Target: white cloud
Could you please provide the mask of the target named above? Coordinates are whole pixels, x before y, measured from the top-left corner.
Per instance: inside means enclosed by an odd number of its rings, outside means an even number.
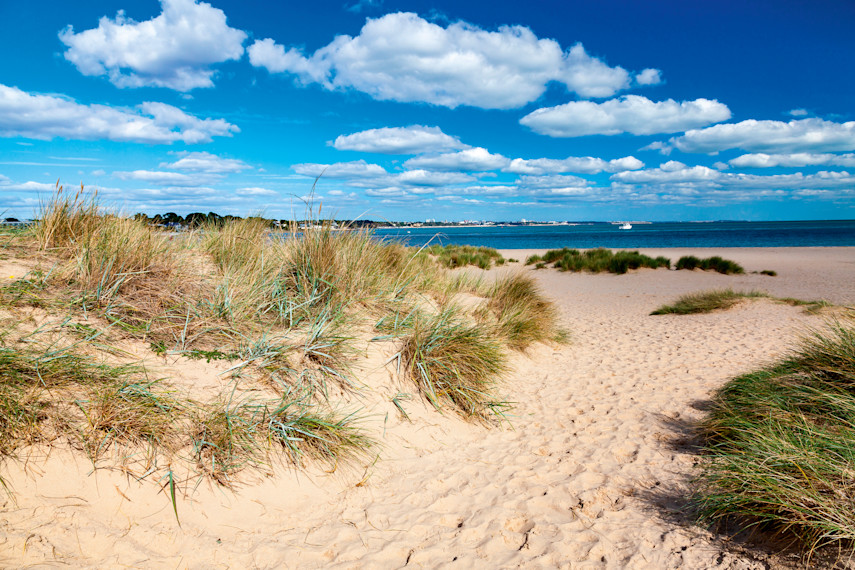
[[[33,181],[29,181],[22,183],[11,183],[8,178],[4,177],[0,186],[1,190],[16,191],[45,191],[52,192],[56,190],[56,183],[42,183]]]
[[[246,32],[228,27],[224,12],[204,2],[198,3],[194,0],[161,0],[162,13],[153,19],[137,23],[120,11],[114,20],[104,17],[100,18],[98,27],[75,34],[70,26],[59,33],[59,38],[68,48],[64,55],[83,75],[94,76],[107,75],[112,83],[119,87],[159,86],[184,92],[201,87],[212,87],[214,71],[209,66],[225,61],[241,59],[244,51],[242,43],[247,37]]]
[[[137,111],[125,110],[102,105],[83,105],[63,96],[55,95],[30,94],[15,87],[10,87],[0,84],[0,136],[9,137],[19,136],[40,139],[51,139],[55,137],[78,140],[92,140],[105,139],[120,142],[135,142],[155,144],[166,144],[181,140],[187,144],[210,142],[213,136],[230,136],[239,128],[221,119],[200,119],[165,103],[149,102],[142,103]]]
[[[520,119],[520,123],[541,134],[556,137],[572,137],[597,134],[614,135],[626,132],[637,135],[679,132],[729,119],[731,114],[727,106],[715,100],[701,99],[690,101],[677,102],[671,99],[659,102],[652,101],[642,96],[629,95],[600,103],[585,101],[570,102],[559,106],[538,109]]]
[[[778,153],[821,152],[829,152],[855,150],[855,121],[844,123],[837,123],[816,118],[789,121],[749,120],[736,123],[717,125],[705,129],[691,130],[679,137],[671,139],[670,144],[683,152],[704,153],[712,154],[727,149],[738,148],[749,151]]]
[[[788,112],[788,114],[794,117],[803,117],[808,115],[809,114],[807,110],[802,108],[796,108],[798,109],[793,109]]]
[[[682,163],[675,161],[670,161],[663,164],[658,168],[636,171],[627,171],[614,174],[611,179],[627,183],[651,183],[709,181],[715,181],[721,179],[722,173],[717,170],[701,166],[689,167]]]
[[[738,168],[798,167],[813,166],[832,166],[855,167],[855,154],[851,153],[847,154],[808,153],[775,154],[753,153],[743,155],[728,161],[730,166]]]
[[[731,192],[772,191],[777,192],[814,189],[851,189],[855,183],[855,176],[845,171],[823,171],[808,175],[802,173],[769,175],[758,175],[724,172],[702,166],[688,166],[678,161],[670,161],[663,164],[658,168],[639,171],[616,173],[610,177],[616,183],[636,185],[636,188],[645,188],[651,191],[678,191],[684,194],[690,190],[699,193],[720,190]]]
[[[601,158],[589,157],[569,157],[565,159],[513,159],[509,165],[504,168],[505,172],[536,175],[545,174],[556,174],[572,172],[587,174],[596,174],[602,172],[618,172],[626,170],[636,170],[644,167],[644,163],[632,156],[607,161]]]
[[[335,179],[368,178],[376,178],[385,176],[388,174],[384,168],[378,165],[368,163],[363,160],[328,164],[306,163],[293,165],[292,169],[297,173],[305,176]]]
[[[639,149],[640,150],[646,150],[657,151],[661,154],[666,155],[670,155],[674,148],[669,144],[665,142],[661,141],[655,141]]]
[[[233,173],[242,171],[251,167],[244,162],[236,159],[231,159],[223,158],[213,154],[205,152],[181,152],[176,153],[180,158],[172,163],[161,163],[158,167],[179,170],[187,170],[196,172],[213,173]]]
[[[525,175],[519,178],[518,185],[523,188],[537,188],[542,189],[544,188],[551,189],[567,187],[583,187],[589,185],[589,181],[579,177],[566,175],[529,176]]]
[[[256,197],[267,197],[280,196],[276,191],[264,188],[258,187],[245,187],[243,188],[238,188],[235,193],[239,196]]]
[[[461,188],[455,188],[454,191],[457,194],[488,196],[516,196],[519,190],[519,187],[515,185],[481,185],[479,186],[469,186]]]
[[[465,183],[477,180],[472,176],[457,172],[435,172],[419,169],[415,170],[409,170],[396,175],[394,179],[396,183],[407,186],[413,186],[434,187]]]
[[[269,38],[257,41],[247,49],[252,64],[274,73],[292,73],[304,83],[319,83],[327,89],[353,88],[380,100],[407,102],[425,102],[453,108],[462,105],[498,109],[518,108],[539,98],[550,82],[558,82],[583,97],[608,97],[631,85],[630,73],[620,67],[610,67],[599,59],[588,55],[580,43],[565,52],[557,41],[537,38],[530,29],[522,26],[503,26],[493,32],[462,22],[443,27],[425,20],[413,13],[392,13],[376,19],[368,19],[357,37],[341,35],[307,58],[296,48],[286,49]],[[642,81],[652,79],[652,72],[645,69]]]
[[[211,178],[171,172],[140,170],[134,171],[117,171],[113,173],[114,177],[124,180],[131,180],[142,181],[163,186],[196,187],[211,183]]]
[[[485,171],[500,169],[508,165],[510,160],[499,154],[492,154],[481,146],[453,153],[447,153],[434,156],[421,156],[404,161],[404,166],[408,168],[421,168],[439,171],[464,171],[468,172]]]
[[[655,85],[662,82],[661,74],[660,70],[648,68],[636,75],[635,80],[638,85],[646,86],[649,85]]]
[[[386,154],[416,154],[470,148],[455,137],[443,133],[439,127],[431,127],[420,125],[413,125],[406,127],[389,127],[367,130],[347,135],[339,135],[331,145],[338,150],[350,150]]]

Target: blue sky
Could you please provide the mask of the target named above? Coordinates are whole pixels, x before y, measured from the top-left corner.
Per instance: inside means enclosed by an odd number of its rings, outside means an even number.
[[[848,0],[719,2],[654,1],[442,2],[352,0],[305,3],[244,0],[33,1],[0,3],[0,217],[30,218],[57,183],[99,190],[103,203],[127,213],[209,212],[282,217],[302,216],[316,176],[314,205],[323,204],[322,216],[397,220],[719,220],[855,219],[855,4]]]

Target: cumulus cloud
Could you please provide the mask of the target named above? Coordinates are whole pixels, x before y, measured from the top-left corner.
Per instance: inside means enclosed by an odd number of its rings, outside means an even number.
[[[395,175],[394,179],[396,183],[407,186],[437,187],[470,182],[476,180],[473,176],[458,172],[437,172],[420,169],[410,170]]]
[[[223,158],[213,154],[205,152],[181,152],[176,154],[180,157],[177,161],[170,163],[161,163],[158,167],[179,170],[186,170],[195,172],[212,173],[236,173],[251,167],[241,160]]]
[[[518,182],[518,186],[522,188],[548,188],[550,189],[568,187],[582,187],[587,186],[591,183],[585,179],[579,177],[566,175],[557,175],[535,176],[524,175],[519,178]]]
[[[144,102],[135,110],[120,109],[102,105],[82,105],[69,98],[58,95],[31,94],[16,88],[0,84],[0,136],[8,137],[19,136],[38,139],[51,139],[55,137],[78,140],[96,140],[103,139],[120,142],[134,142],[154,144],[168,144],[179,140],[189,144],[211,142],[213,136],[229,136],[239,131],[238,127],[220,119],[200,119],[172,106],[157,102]]]
[[[668,161],[658,168],[635,171],[627,171],[614,174],[611,178],[620,182],[633,183],[647,183],[713,181],[720,179],[722,174],[717,170],[702,166],[696,166],[690,167],[678,161]]]
[[[338,136],[331,145],[338,150],[350,150],[386,154],[416,154],[470,148],[457,138],[443,133],[439,127],[431,127],[420,125],[412,125],[407,127],[390,127],[371,129],[347,135]]]
[[[635,82],[639,85],[645,86],[658,84],[662,82],[661,74],[660,70],[648,68],[636,75]]]
[[[851,153],[845,154],[812,153],[770,154],[760,153],[751,153],[732,159],[727,163],[731,166],[737,168],[759,168],[782,167],[830,166],[855,167],[855,154]]]
[[[627,133],[642,135],[679,132],[729,119],[731,114],[727,106],[715,100],[701,99],[690,101],[677,102],[671,99],[659,102],[652,101],[642,96],[628,95],[619,98],[597,103],[586,101],[571,102],[558,106],[538,109],[520,119],[520,123],[541,134],[556,137],[572,137],[597,134],[608,135]]]
[[[296,173],[306,176],[315,177],[322,176],[323,178],[338,179],[369,178],[376,178],[385,176],[388,174],[384,168],[378,165],[368,163],[363,160],[328,164],[308,163],[296,164],[291,167]]]
[[[776,153],[831,152],[855,150],[855,122],[837,123],[816,118],[809,118],[787,122],[764,120],[748,120],[737,123],[717,125],[703,129],[691,130],[679,137],[673,138],[670,142],[673,147],[685,152],[713,154],[723,150],[738,148],[749,151]]]
[[[119,87],[136,87],[151,86],[164,87],[184,92],[201,87],[212,87],[214,71],[209,66],[225,61],[241,59],[244,51],[243,43],[247,36],[245,32],[228,26],[224,12],[204,2],[198,3],[194,0],[161,0],[162,13],[151,20],[137,22],[125,16],[124,11],[119,11],[115,19],[101,17],[98,27],[75,34],[71,25],[58,34],[60,39],[68,48],[63,55],[85,75],[92,76],[106,75],[113,84]]]
[[[238,188],[235,193],[239,196],[254,197],[271,197],[280,195],[276,191],[269,189],[258,187],[245,187],[241,188]]]
[[[117,171],[113,173],[114,177],[124,180],[132,180],[141,181],[162,186],[196,187],[211,183],[211,178],[172,172],[141,170],[133,171]]]
[[[769,175],[758,175],[724,172],[701,166],[689,166],[677,161],[668,161],[658,168],[639,171],[616,173],[610,177],[616,184],[635,185],[635,188],[658,192],[677,192],[684,194],[690,191],[699,195],[712,190],[720,190],[730,192],[765,191],[780,193],[786,191],[851,189],[855,181],[855,177],[846,171],[823,171],[807,175],[802,173]]]
[[[632,156],[620,158],[608,161],[594,157],[569,157],[565,159],[514,159],[503,170],[510,173],[535,175],[548,174],[556,174],[572,172],[586,174],[597,174],[603,172],[618,172],[626,170],[636,170],[644,167],[644,163]]]
[[[420,168],[437,171],[461,171],[470,172],[496,170],[507,166],[510,160],[499,154],[492,154],[481,146],[461,151],[431,156],[421,156],[407,160],[403,165],[408,168]]]
[[[255,41],[247,50],[252,65],[265,68],[272,73],[291,73],[304,84],[317,83],[330,90],[351,88],[366,93],[375,99],[405,102],[423,102],[454,108],[461,105],[495,109],[518,108],[539,98],[550,82],[563,83],[567,89],[583,97],[609,97],[631,85],[631,75],[621,67],[612,67],[587,53],[582,45],[578,43],[565,52],[556,40],[538,38],[529,28],[521,26],[502,26],[496,31],[489,31],[461,22],[444,27],[427,21],[412,13],[392,13],[376,19],[368,19],[358,36],[339,35],[329,44],[307,57],[297,48],[288,49],[269,38]],[[655,70],[644,70],[640,81],[652,81]]]
[[[7,177],[2,177],[6,180],[0,180],[0,189],[4,190],[13,191],[38,192],[44,191],[53,192],[56,188],[55,183],[44,183],[32,181],[28,181],[23,183],[11,183]]]

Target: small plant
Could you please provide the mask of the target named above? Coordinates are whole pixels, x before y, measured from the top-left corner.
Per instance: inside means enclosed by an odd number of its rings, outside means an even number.
[[[718,256],[702,259],[692,256],[685,256],[680,258],[675,266],[677,270],[685,270],[701,269],[706,271],[711,270],[724,274],[740,274],[744,273],[744,269],[737,263],[733,261],[724,259]]]
[[[823,308],[831,305],[825,301],[808,301],[792,298],[775,298],[766,293],[758,291],[742,292],[736,292],[730,289],[707,291],[684,295],[678,298],[674,305],[665,305],[653,311],[650,315],[707,313],[717,310],[724,310],[733,306],[742,299],[768,298],[774,301],[796,306],[805,306],[805,312],[812,314],[819,312]]]
[[[170,437],[179,409],[179,404],[159,389],[156,382],[135,382],[128,380],[95,387],[92,396],[88,402],[80,402],[89,423],[88,432],[85,437],[85,445],[92,458],[96,459],[114,443],[126,445],[148,444],[148,454],[146,466],[152,465],[157,451],[174,447],[174,442]]]
[[[498,280],[488,292],[488,300],[484,306],[484,310],[496,319],[495,326],[498,334],[507,340],[509,347],[518,350],[524,350],[533,343],[552,340],[557,333],[557,315],[554,305],[541,294],[532,278],[523,274],[512,274]]]
[[[759,272],[761,275],[772,276],[772,277],[777,276],[777,272],[773,270],[763,270]]]
[[[403,339],[403,345],[399,356],[401,367],[417,386],[422,394],[439,410],[444,403],[451,403],[462,415],[470,417],[484,417],[495,399],[493,392],[500,377],[507,370],[506,357],[498,340],[488,335],[484,328],[465,324],[455,308],[449,308],[439,314],[418,319],[411,334]]]
[[[650,315],[677,314],[683,315],[688,314],[707,313],[717,310],[722,310],[730,308],[742,299],[749,298],[768,297],[769,295],[758,291],[746,292],[736,292],[730,289],[715,290],[689,294],[681,296],[673,305],[665,305],[653,311]]]
[[[320,413],[309,407],[305,396],[295,398],[292,394],[286,393],[281,400],[266,407],[264,413],[265,420],[264,425],[269,441],[281,445],[299,466],[301,457],[305,454],[316,459],[323,459],[335,464],[343,458],[366,454],[375,443],[355,426],[356,416],[352,414],[344,417],[339,417],[332,412]]]
[[[564,248],[560,250],[549,250],[542,256],[532,255],[526,261],[526,265],[534,263],[538,269],[550,263],[559,270],[575,272],[586,271],[593,273],[608,272],[618,274],[623,274],[630,270],[643,267],[655,269],[661,267],[670,268],[670,260],[662,256],[654,258],[641,254],[637,251],[621,251],[615,252],[602,248],[593,249],[582,252],[576,249]]]
[[[232,475],[248,464],[258,462],[261,445],[259,429],[259,413],[253,406],[245,404],[234,404],[230,402],[216,402],[202,407],[194,417],[193,448],[198,468],[221,485],[232,486]]]
[[[426,248],[427,253],[437,256],[439,263],[451,269],[471,265],[484,269],[489,269],[494,262],[497,265],[503,265],[506,261],[496,249],[486,247],[482,247],[451,245],[443,246],[435,245]]]

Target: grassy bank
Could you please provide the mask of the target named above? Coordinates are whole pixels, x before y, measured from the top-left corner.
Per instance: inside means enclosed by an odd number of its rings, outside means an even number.
[[[563,248],[559,250],[550,250],[541,256],[533,255],[526,259],[525,265],[534,264],[538,269],[549,265],[562,271],[580,272],[584,271],[595,273],[607,272],[619,274],[624,274],[629,270],[644,267],[656,269],[660,267],[669,268],[671,264],[670,260],[664,257],[651,258],[636,251],[621,251],[615,252],[602,248],[593,249],[582,252],[576,249]]]
[[[803,300],[792,298],[776,298],[764,292],[756,291],[741,292],[730,289],[722,290],[713,290],[687,294],[680,297],[671,305],[664,305],[651,312],[651,315],[677,314],[679,315],[708,313],[719,310],[725,310],[734,306],[740,301],[749,299],[766,298],[774,301],[796,306],[801,306],[809,313],[815,313],[831,305],[827,302],[822,300]]]
[[[417,250],[375,240],[368,231],[335,232],[331,223],[320,220],[310,229],[275,236],[260,217],[222,221],[177,236],[102,209],[95,195],[83,191],[69,192],[60,187],[31,229],[3,234],[2,257],[37,264],[37,269],[0,287],[0,314],[7,325],[0,335],[0,456],[10,456],[27,445],[60,442],[85,452],[96,465],[120,459],[131,472],[170,475],[177,464],[224,485],[232,485],[240,469],[264,466],[278,456],[300,466],[307,459],[320,459],[335,465],[348,458],[367,454],[375,442],[354,407],[372,390],[353,370],[375,345],[368,330],[385,330],[382,340],[396,344],[399,356],[398,381],[411,386],[435,407],[486,422],[504,409],[501,382],[508,372],[508,352],[557,337],[555,311],[530,280],[514,276],[486,286],[469,274],[451,273],[448,267],[502,263],[493,251],[458,249]],[[203,397],[194,389],[141,368],[130,349],[180,363],[220,363],[219,394]]]
[[[771,366],[733,379],[714,395],[712,409],[702,425],[704,461],[697,502],[703,518],[708,521],[735,521],[779,534],[796,537],[808,550],[835,543],[851,554],[855,538],[855,488],[852,483],[855,464],[855,342],[855,323],[850,316],[847,320],[833,323],[829,328],[812,334],[790,356]]]

